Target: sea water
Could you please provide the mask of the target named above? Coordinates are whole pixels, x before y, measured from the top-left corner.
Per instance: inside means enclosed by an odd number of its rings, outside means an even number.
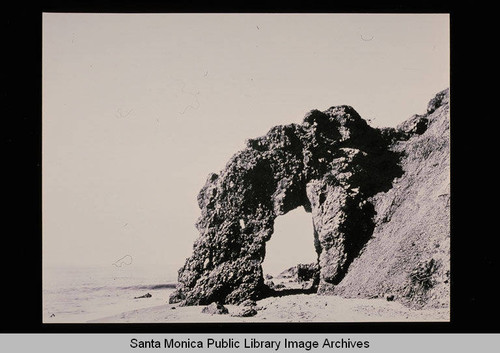
[[[174,266],[141,266],[131,265],[88,266],[82,267],[71,266],[57,267],[43,267],[43,323],[81,323],[143,308],[166,304],[169,296],[175,287],[178,267]],[[147,298],[137,298],[148,293],[152,296]]]

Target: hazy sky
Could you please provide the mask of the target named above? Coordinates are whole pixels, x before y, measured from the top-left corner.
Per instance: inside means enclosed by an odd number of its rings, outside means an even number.
[[[194,224],[200,213],[195,199],[209,172],[219,172],[233,154],[244,147],[246,139],[264,135],[272,126],[299,122],[310,109],[324,110],[334,105],[349,104],[374,126],[394,126],[416,113],[424,113],[430,97],[449,85],[449,15],[351,15],[169,14],[52,14],[43,15],[43,264],[106,265],[130,254],[135,264],[158,266],[171,264],[180,266],[191,253],[193,242],[198,235]],[[273,249],[300,248],[306,259],[314,260],[311,217],[300,209],[278,218],[275,237],[268,243],[269,261],[274,260],[277,267],[284,264]]]

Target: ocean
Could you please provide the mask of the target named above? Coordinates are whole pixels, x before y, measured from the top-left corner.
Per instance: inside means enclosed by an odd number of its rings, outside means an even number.
[[[134,264],[118,266],[114,264],[109,266],[63,267],[43,267],[43,323],[84,323],[88,321],[119,314],[123,312],[165,304],[170,294],[174,290],[177,279],[177,271],[180,266],[145,266],[139,267]],[[150,293],[151,297],[133,299]]]

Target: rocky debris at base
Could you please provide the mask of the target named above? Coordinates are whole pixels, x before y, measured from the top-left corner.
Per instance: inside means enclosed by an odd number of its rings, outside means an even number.
[[[257,302],[253,300],[248,299],[250,300],[246,300],[240,304],[240,306],[247,307],[254,307],[258,304],[255,303]]]
[[[214,302],[203,308],[201,312],[205,314],[217,315],[221,315],[228,314],[229,312],[227,308],[223,305],[222,304]]]
[[[256,310],[257,303],[253,300],[248,299],[243,302],[238,306],[236,310],[231,316],[238,317],[251,317],[257,315],[257,308]]]
[[[136,299],[146,298],[150,298],[153,296],[149,293],[145,293],[147,294],[141,296],[135,297],[133,298]]]
[[[247,307],[243,307],[239,308],[236,312],[231,315],[231,316],[238,317],[251,317],[257,315],[258,312],[257,311],[254,305],[250,307],[248,305]]]

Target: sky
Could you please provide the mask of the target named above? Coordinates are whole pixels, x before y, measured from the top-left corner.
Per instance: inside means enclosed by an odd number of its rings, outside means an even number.
[[[45,13],[43,17],[42,102],[42,162],[43,266],[66,266],[111,265],[125,256],[138,266],[181,266],[192,251],[192,245],[198,234],[194,225],[200,213],[195,199],[210,172],[220,172],[233,154],[244,148],[246,139],[264,135],[271,127],[281,124],[300,123],[307,112],[313,109],[325,110],[334,105],[350,105],[374,127],[395,126],[415,114],[425,113],[428,101],[438,92],[449,86],[449,15],[443,14],[99,14]],[[276,232],[269,242],[265,265],[273,272],[297,261],[310,262],[315,260],[311,218],[300,208],[276,219]],[[284,259],[283,245],[290,250]]]

